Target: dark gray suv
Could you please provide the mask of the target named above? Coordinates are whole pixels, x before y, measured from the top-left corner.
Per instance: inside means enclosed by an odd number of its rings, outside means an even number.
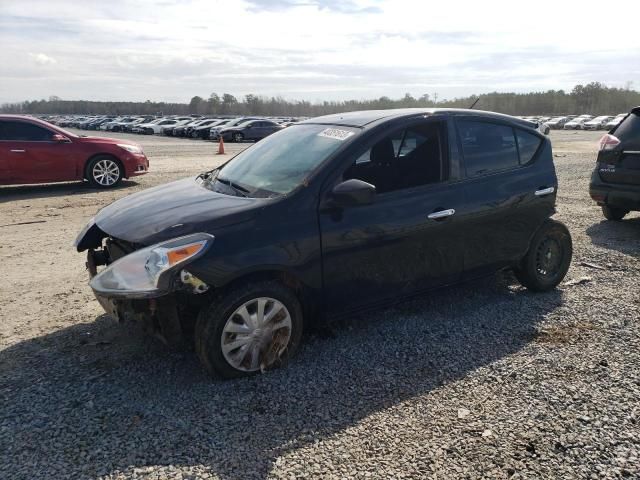
[[[609,220],[621,220],[631,211],[640,211],[640,107],[635,107],[622,121],[607,134],[602,137],[596,165],[592,175],[589,192],[592,199],[596,201],[602,208],[604,216]]]

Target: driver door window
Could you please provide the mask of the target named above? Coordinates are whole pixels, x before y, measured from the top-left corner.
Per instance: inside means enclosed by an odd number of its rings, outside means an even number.
[[[446,179],[446,141],[443,123],[432,121],[397,131],[381,139],[357,156],[354,162],[346,171],[344,175],[345,180],[354,178],[362,180],[376,186],[376,191],[380,194],[440,182]]]
[[[11,141],[41,142],[46,141],[51,141],[53,133],[47,129],[25,122],[10,122],[2,122],[2,126],[0,134],[0,140]]]

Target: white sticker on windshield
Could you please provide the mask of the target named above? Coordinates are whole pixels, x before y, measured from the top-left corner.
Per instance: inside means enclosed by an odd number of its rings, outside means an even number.
[[[354,135],[354,132],[333,128],[327,128],[318,134],[318,136],[336,139],[337,140],[343,141],[350,137],[350,136]]]

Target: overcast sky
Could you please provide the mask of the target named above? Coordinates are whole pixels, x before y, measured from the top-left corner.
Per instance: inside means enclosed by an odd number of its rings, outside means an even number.
[[[640,89],[640,0],[608,2],[531,0],[527,1],[455,0],[432,2],[416,0],[129,0],[0,0],[0,103],[58,96],[64,99],[189,101],[194,94],[206,97],[211,93],[279,95],[289,99],[339,99],[431,94],[444,98],[494,91],[523,91],[569,88],[578,83],[600,81],[612,86],[624,86],[630,80]]]

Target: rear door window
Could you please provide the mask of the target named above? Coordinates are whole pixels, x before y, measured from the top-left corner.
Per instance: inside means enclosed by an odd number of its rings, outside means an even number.
[[[458,120],[457,126],[461,142],[467,177],[474,177],[493,173],[513,168],[519,166],[519,159],[514,129],[510,126],[487,122],[464,120]]]

